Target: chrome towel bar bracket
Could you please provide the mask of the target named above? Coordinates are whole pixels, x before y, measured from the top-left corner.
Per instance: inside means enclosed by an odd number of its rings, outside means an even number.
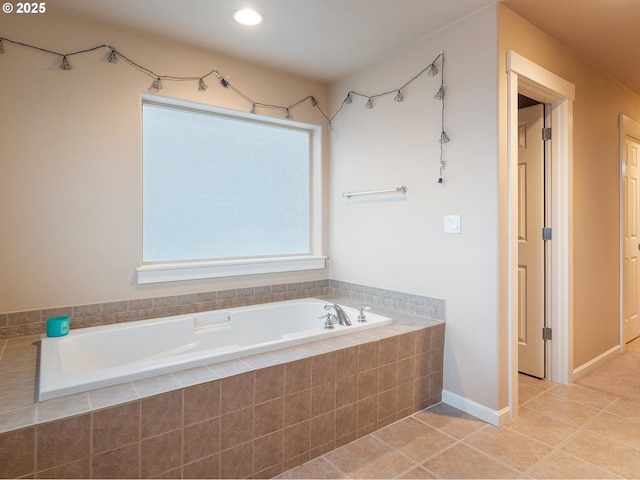
[[[399,192],[404,193],[408,190],[406,186],[397,187],[393,188],[378,190],[367,191],[355,192],[347,192],[342,194],[343,197],[350,198],[353,196],[367,195],[374,194],[388,193]]]

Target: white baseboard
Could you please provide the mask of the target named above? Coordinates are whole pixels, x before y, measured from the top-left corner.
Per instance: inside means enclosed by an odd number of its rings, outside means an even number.
[[[600,355],[578,367],[573,370],[572,381],[578,380],[578,379],[599,367],[600,366],[607,361],[622,353],[622,348],[620,345],[616,345]]]
[[[510,418],[510,410],[508,406],[498,411],[489,408],[476,402],[444,389],[442,391],[442,402],[443,402],[464,412],[472,415],[486,422],[498,427],[506,423]]]

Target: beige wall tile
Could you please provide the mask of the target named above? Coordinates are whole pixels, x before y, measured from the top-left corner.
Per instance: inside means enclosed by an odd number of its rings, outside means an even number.
[[[284,397],[280,397],[273,400],[259,404],[254,406],[254,437],[260,437],[284,428]]]
[[[30,474],[35,471],[36,437],[36,431],[35,427],[29,427],[0,434],[0,477],[5,478],[16,478]]]
[[[184,390],[184,424],[188,425],[212,418],[220,415],[220,399],[221,381],[214,381],[190,387]]]
[[[255,374],[255,403],[258,404],[284,395],[284,371],[285,369],[284,364],[263,369],[257,370]]]
[[[257,474],[277,465],[281,470],[284,460],[284,431],[280,430],[267,435],[255,439],[253,447],[254,451],[254,458],[253,471]]]
[[[42,424],[36,426],[37,470],[39,471],[73,462],[82,458],[89,457],[91,441],[91,414],[87,414]]]
[[[182,389],[170,392],[145,398],[141,400],[141,436],[143,439],[183,427],[183,394]]]
[[[204,458],[208,458],[220,451],[221,440],[220,439],[220,417],[214,417],[214,418],[198,423],[190,425],[185,427],[183,432],[184,452],[183,463],[190,463]]]
[[[356,345],[352,347],[346,348],[336,351],[336,375],[338,379],[349,376],[356,375],[358,371],[358,357],[359,349]]]
[[[122,478],[138,478],[140,475],[140,447],[137,443],[122,447],[100,454],[93,456],[91,460],[91,478],[111,478],[115,479]],[[75,479],[80,477],[71,477]]]
[[[244,444],[236,446],[230,449],[222,451],[220,455],[220,472],[221,478],[245,478],[253,474],[253,442],[249,442]]]
[[[284,427],[288,427],[310,419],[311,415],[311,389],[307,389],[286,396],[284,399]]]
[[[312,359],[310,358],[303,359],[288,363],[285,366],[285,393],[288,394],[294,393],[311,387],[311,373]]]
[[[386,338],[379,341],[379,363],[381,366],[393,362],[397,362],[398,356],[398,346],[399,344],[397,335],[392,337]]]
[[[254,414],[254,409],[252,406],[242,410],[238,410],[221,416],[221,449],[224,450],[234,447],[252,440],[253,436]]]
[[[236,410],[242,409],[253,405],[254,401],[254,386],[255,372],[249,372],[227,378],[221,379],[221,413],[224,414]]]
[[[54,478],[65,479],[78,479],[89,478],[91,474],[91,458],[84,458],[64,465],[51,468],[43,471],[37,472],[35,478],[43,478],[50,479]]]
[[[182,463],[182,430],[176,430],[171,432],[143,440],[140,445],[141,461],[141,476],[147,478],[152,477],[179,467]]]
[[[220,470],[219,466],[220,462],[220,454],[215,454],[208,457],[183,465],[183,478],[192,478],[205,479],[220,478]]]
[[[327,383],[313,387],[311,393],[312,396],[311,401],[311,416],[313,417],[335,410],[336,402],[336,386],[335,381],[331,383]]]
[[[96,454],[115,449],[139,441],[141,437],[140,426],[140,402],[129,403],[93,412],[93,428],[92,432],[93,444],[93,453]]]
[[[310,451],[310,421],[306,421],[292,426],[284,430],[284,452],[285,468],[287,468],[287,460],[290,460],[296,457],[300,457],[306,455],[308,459],[309,449]],[[288,468],[292,468],[290,463]]]
[[[359,345],[358,358],[358,372],[361,372],[375,368],[379,367],[379,342],[370,342]]]

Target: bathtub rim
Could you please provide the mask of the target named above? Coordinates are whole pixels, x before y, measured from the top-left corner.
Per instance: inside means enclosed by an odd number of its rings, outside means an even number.
[[[317,296],[212,310],[122,323],[75,329],[64,337],[48,337],[42,334],[39,346],[39,363],[37,370],[35,397],[38,403],[70,395],[79,394],[102,388],[106,388],[159,376],[176,373],[193,368],[217,365],[255,355],[259,355],[345,335],[353,335],[382,326],[395,324],[394,318],[387,313],[381,313],[379,309],[372,309],[366,312],[385,318],[377,323],[357,323],[353,311],[349,312],[353,318],[353,327],[335,326],[334,330],[324,330],[320,328],[318,332],[309,336],[280,339],[240,348],[232,352],[222,353],[212,362],[208,351],[196,352],[189,357],[173,358],[172,362],[163,361],[139,363],[135,372],[127,372],[129,364],[101,370],[96,373],[76,374],[75,378],[84,377],[82,383],[73,383],[73,374],[60,372],[57,350],[51,350],[56,344],[92,330],[110,331],[122,329],[136,328],[141,325],[151,325],[169,322],[179,319],[189,319],[200,314],[212,312],[244,312],[259,309],[271,309],[288,304],[311,303],[325,304],[331,302],[355,311],[361,307],[337,299],[333,300]],[[62,381],[66,386],[59,386]],[[42,375],[46,370],[46,378]],[[97,378],[91,379],[92,374]]]

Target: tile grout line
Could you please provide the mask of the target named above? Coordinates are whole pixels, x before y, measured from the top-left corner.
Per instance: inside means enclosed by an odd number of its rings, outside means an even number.
[[[612,474],[615,475],[607,469],[601,466],[588,461],[582,458],[562,450],[563,447],[585,430],[585,427],[591,423],[597,418],[605,413],[605,409],[616,401],[617,399],[608,404],[600,410],[597,414],[582,425],[572,425],[578,428],[576,431],[569,435],[566,439],[562,441],[546,455],[528,469],[524,474],[529,476],[531,472],[535,468],[556,453],[561,453],[569,455],[572,457]],[[555,420],[562,420],[550,415],[549,415],[534,409],[534,411]],[[564,397],[553,395],[566,401],[575,401]],[[582,402],[575,402],[594,408],[597,408]],[[601,437],[603,436],[599,435],[597,436]]]
[[[516,467],[505,462],[505,461],[498,458],[483,451],[472,445],[467,443],[463,439],[459,442],[466,447],[471,449],[484,456],[499,463],[504,466],[512,470],[514,470],[520,473],[519,478],[523,478],[525,472]],[[468,435],[465,439],[467,439],[472,435]],[[500,427],[494,427],[497,428],[502,428]]]

